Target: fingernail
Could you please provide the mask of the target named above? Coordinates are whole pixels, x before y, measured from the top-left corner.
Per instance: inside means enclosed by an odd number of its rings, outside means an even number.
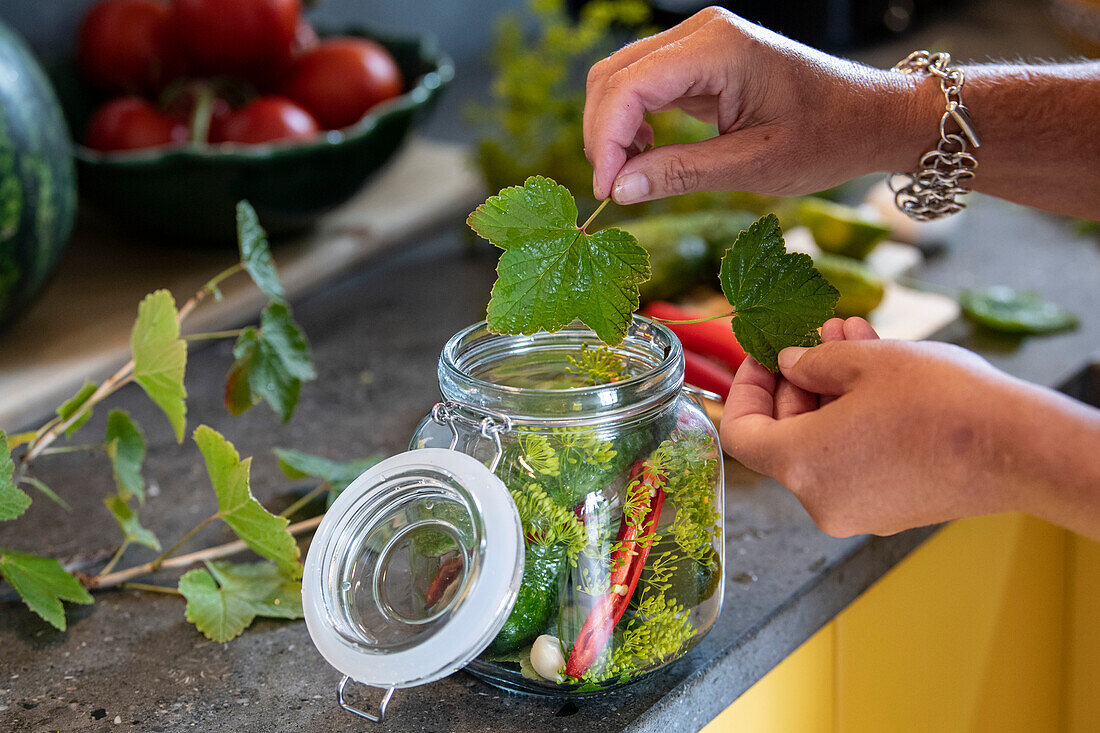
[[[641,200],[650,193],[650,184],[648,179],[643,173],[628,173],[616,179],[613,189],[613,199],[620,204],[630,204]]]
[[[787,347],[778,354],[778,363],[781,370],[787,370],[793,368],[803,355],[808,349],[805,347]]]

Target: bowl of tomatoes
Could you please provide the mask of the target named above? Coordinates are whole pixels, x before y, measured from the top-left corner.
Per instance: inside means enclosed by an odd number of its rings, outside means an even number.
[[[452,62],[429,37],[385,36],[359,27],[317,32],[300,12],[299,0],[102,0],[91,8],[80,27],[76,56],[51,67],[51,75],[74,137],[80,190],[85,199],[129,229],[200,245],[235,241],[234,211],[237,200],[249,199],[271,235],[288,234],[309,228],[319,216],[352,198],[395,153],[413,125],[427,114],[454,73]]]

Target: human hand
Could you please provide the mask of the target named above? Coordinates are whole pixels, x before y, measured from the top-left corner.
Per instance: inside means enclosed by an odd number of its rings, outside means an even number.
[[[946,344],[870,340],[873,332],[863,319],[833,320],[823,327],[824,344],[810,349],[790,348],[780,353],[781,376],[773,375],[749,358],[739,369],[723,415],[721,435],[725,450],[750,468],[774,476],[797,496],[822,531],[838,536],[867,533],[885,534],[956,518],[1019,509],[1093,536],[1100,536],[1100,464],[1094,448],[1100,444],[1100,413],[1065,397],[1005,375],[974,354]]]
[[[827,55],[748,22],[724,9],[714,7],[705,9],[671,29],[629,45],[593,66],[588,77],[583,127],[586,154],[594,169],[593,189],[597,200],[611,195],[617,203],[624,204],[702,190],[736,190],[785,195],[806,194],[826,189],[866,172],[911,167],[941,111],[913,99],[914,80],[907,75],[881,71]],[[699,143],[666,145],[640,153],[655,141],[644,113],[679,108],[718,127],[718,136]],[[897,130],[897,124],[915,124],[917,144],[911,150],[897,141],[911,139]]]

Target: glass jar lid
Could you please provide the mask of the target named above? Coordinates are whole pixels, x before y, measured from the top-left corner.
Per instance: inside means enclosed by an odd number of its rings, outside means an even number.
[[[401,453],[370,468],[341,493],[320,524],[306,557],[303,584],[303,603],[308,632],[326,661],[347,676],[366,685],[393,688],[414,686],[437,680],[466,665],[492,641],[508,617],[518,592],[524,561],[522,529],[515,506],[503,482],[475,458],[454,450],[427,448]]]

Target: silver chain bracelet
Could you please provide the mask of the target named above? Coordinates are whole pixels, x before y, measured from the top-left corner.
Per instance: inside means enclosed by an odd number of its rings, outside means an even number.
[[[966,206],[955,197],[968,193],[960,184],[964,180],[974,178],[977,160],[968,150],[968,142],[974,148],[980,147],[980,140],[970,121],[969,112],[962,102],[961,93],[965,78],[963,68],[951,65],[950,54],[943,52],[931,53],[926,50],[917,50],[892,67],[906,74],[927,73],[939,78],[946,104],[946,109],[940,120],[939,131],[940,139],[935,148],[925,153],[919,160],[919,170],[915,173],[895,173],[887,178],[898,208],[912,218],[921,221],[929,221],[956,213]],[[897,178],[907,179],[907,183],[895,188]],[[952,122],[957,130],[947,131]]]

